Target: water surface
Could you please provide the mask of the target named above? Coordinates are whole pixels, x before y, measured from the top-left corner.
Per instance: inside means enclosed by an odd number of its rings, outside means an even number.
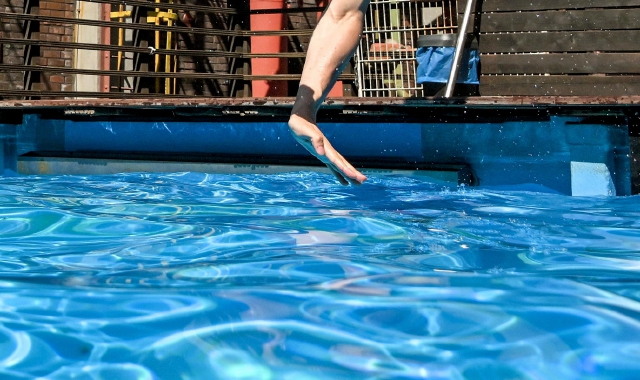
[[[451,190],[410,177],[378,177],[359,187],[342,187],[327,175],[304,173],[232,176],[179,173],[79,177],[75,176],[0,178],[0,379],[213,379],[555,379],[636,378],[640,370],[640,197],[575,198],[551,193],[464,188]]]

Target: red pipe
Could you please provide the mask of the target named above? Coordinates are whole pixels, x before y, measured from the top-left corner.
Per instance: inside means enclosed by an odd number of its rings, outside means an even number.
[[[250,40],[251,44],[251,53],[272,53],[287,52],[288,38],[283,36],[251,36]],[[252,75],[263,75],[286,74],[288,71],[288,62],[286,58],[251,58]],[[252,83],[252,97],[266,97],[268,96],[279,97],[288,95],[288,82],[285,80],[254,80]],[[267,30],[285,30],[287,25],[285,14],[252,14],[250,17],[250,27],[252,31]],[[285,9],[285,0],[250,0],[250,10],[271,9]]]

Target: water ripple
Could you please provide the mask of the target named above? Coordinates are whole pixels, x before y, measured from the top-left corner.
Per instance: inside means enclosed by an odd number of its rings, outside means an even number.
[[[640,210],[640,197],[574,198],[555,194],[461,188],[457,191],[410,177],[374,177],[362,187],[340,187],[328,176],[308,172],[279,175],[133,174],[96,177],[25,177],[0,179],[0,377],[10,379],[44,378],[229,379],[471,379],[546,379],[635,378],[640,368]]]

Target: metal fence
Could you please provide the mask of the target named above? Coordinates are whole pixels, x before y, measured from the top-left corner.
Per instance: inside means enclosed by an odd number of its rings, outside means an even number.
[[[0,37],[0,98],[112,97],[155,96],[200,96],[239,97],[257,96],[250,86],[260,80],[283,81],[288,89],[283,96],[294,95],[309,39],[318,15],[328,1],[314,0],[285,1],[287,7],[280,9],[249,9],[248,1],[238,0],[130,0],[125,3],[119,0],[9,0],[0,11],[3,26]],[[421,34],[456,33],[457,15],[456,0],[372,0],[365,18],[365,29],[354,60],[353,72],[347,70],[340,78],[344,83],[343,97],[355,95],[362,97],[420,97],[425,93],[415,80],[416,65],[415,61],[416,43]],[[284,13],[288,21],[288,30],[250,30],[250,16]],[[267,53],[253,50],[255,36],[279,36],[287,40],[287,50]],[[267,58],[284,59],[287,71],[265,74],[255,70],[257,60]]]
[[[0,12],[0,99],[77,98],[107,97],[112,98],[148,97],[152,96],[171,97],[211,96],[222,97],[244,97],[257,96],[251,87],[256,81],[280,81],[286,87],[282,96],[293,96],[299,80],[308,40],[316,23],[318,13],[325,9],[326,5],[317,5],[317,0],[300,0],[289,4],[284,0],[272,9],[251,9],[249,0],[89,0],[5,0]],[[254,37],[274,36],[283,40],[286,46],[275,52],[255,52]],[[280,29],[267,25],[268,30],[257,30],[250,20],[254,15],[282,15],[286,25]],[[286,68],[274,73],[263,73],[254,61],[266,59],[282,60]],[[340,79],[353,84],[353,74],[345,74]]]

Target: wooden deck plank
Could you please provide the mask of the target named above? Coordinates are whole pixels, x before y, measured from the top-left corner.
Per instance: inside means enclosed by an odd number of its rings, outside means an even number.
[[[481,6],[483,12],[502,12],[551,10],[572,9],[594,9],[640,6],[640,0],[539,0],[535,1],[529,0],[483,0]],[[461,12],[464,10],[468,0],[458,0],[457,9]]]
[[[612,9],[562,10],[531,12],[485,13],[479,16],[481,33],[509,32],[569,31],[606,30],[620,30],[631,29],[634,24],[640,29],[640,8],[634,9]],[[473,21],[468,30],[473,31],[475,21]],[[457,24],[461,24],[461,17]]]
[[[480,55],[482,74],[610,74],[640,74],[640,53],[554,53],[550,54],[492,54]]]
[[[516,53],[539,52],[591,52],[640,51],[640,46],[637,42],[640,38],[640,30],[620,30],[618,31],[589,31],[573,32],[523,33],[495,34],[485,34],[481,35],[480,49],[482,53]]]
[[[534,76],[491,76],[483,75],[480,79],[480,94],[484,96],[512,96],[516,95],[523,96],[620,96],[631,95],[640,93],[640,76],[623,76],[564,75]]]

